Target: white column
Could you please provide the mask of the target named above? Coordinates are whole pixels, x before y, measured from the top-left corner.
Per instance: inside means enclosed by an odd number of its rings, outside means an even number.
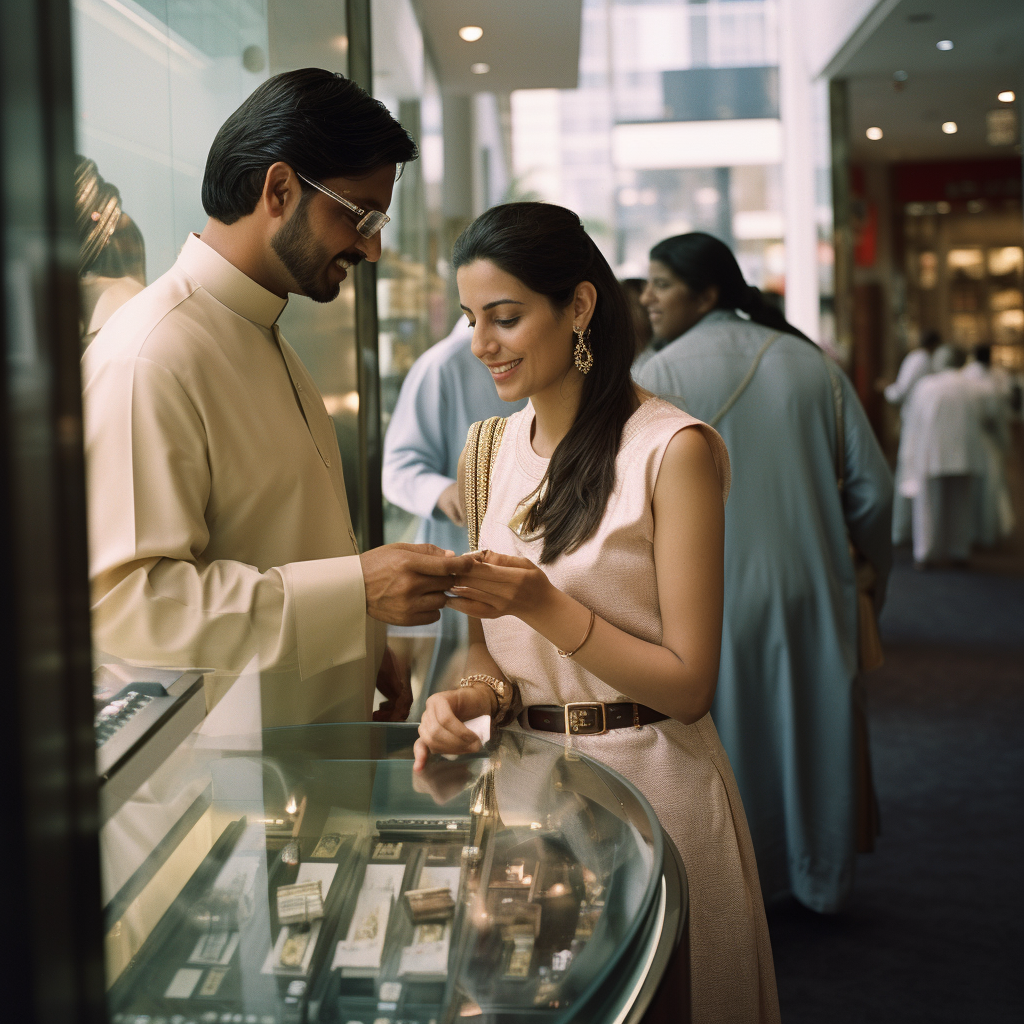
[[[801,15],[801,0],[779,0],[780,64],[779,69],[780,107],[783,136],[783,198],[785,218],[786,284],[785,306],[787,319],[814,340],[819,338],[819,299],[818,286],[815,171],[814,164],[814,130],[812,84],[804,42],[805,23]]]

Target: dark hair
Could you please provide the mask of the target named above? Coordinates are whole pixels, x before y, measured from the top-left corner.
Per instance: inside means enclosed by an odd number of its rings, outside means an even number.
[[[650,251],[650,258],[664,264],[695,293],[700,293],[713,286],[719,290],[716,308],[745,312],[755,323],[809,340],[802,332],[787,321],[781,311],[763,296],[758,288],[748,285],[731,250],[721,240],[702,232],[692,232],[671,237],[656,244]]]
[[[572,303],[577,285],[588,280],[597,290],[597,303],[589,325],[593,367],[583,380],[580,402],[574,422],[553,453],[545,478],[547,482],[526,523],[528,531],[543,535],[542,563],[550,563],[561,554],[576,551],[597,529],[614,486],[616,458],[623,428],[636,406],[636,394],[630,373],[635,347],[633,322],[623,291],[602,253],[588,236],[576,214],[560,206],[534,202],[518,202],[493,207],[471,223],[455,242],[452,262],[455,269],[479,260],[488,260],[533,291],[546,296],[558,314]]]
[[[202,188],[202,200],[206,214],[229,225],[256,209],[269,166],[278,161],[286,162],[295,170],[317,181],[334,177],[359,178],[388,163],[403,164],[419,155],[414,141],[383,105],[350,80],[326,70],[311,68],[282,73],[263,82],[222,125],[214,140],[207,159]]]
[[[922,336],[920,346],[928,351],[933,351],[941,346],[941,334],[936,330],[930,330]]]
[[[991,366],[991,344],[983,343],[975,346],[973,352],[975,361],[982,365]]]

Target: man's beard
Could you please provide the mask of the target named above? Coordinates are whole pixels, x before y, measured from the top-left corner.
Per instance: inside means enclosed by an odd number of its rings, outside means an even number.
[[[271,238],[271,247],[289,272],[303,294],[320,303],[329,303],[337,297],[340,291],[340,282],[331,282],[328,277],[328,270],[339,253],[332,256],[326,248],[312,240],[308,220],[308,200],[304,197],[293,215]],[[362,257],[362,253],[346,252],[343,256],[355,265]]]

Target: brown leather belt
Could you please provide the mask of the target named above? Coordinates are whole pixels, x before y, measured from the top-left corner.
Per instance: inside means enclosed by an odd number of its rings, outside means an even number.
[[[536,730],[575,735],[600,735],[610,730],[632,727],[636,728],[665,720],[670,717],[644,705],[630,702],[611,703],[591,702],[574,702],[563,706],[536,705],[528,707],[520,714],[520,723]]]

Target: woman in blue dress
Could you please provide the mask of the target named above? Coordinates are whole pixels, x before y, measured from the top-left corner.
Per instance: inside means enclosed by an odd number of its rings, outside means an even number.
[[[869,848],[875,832],[865,722],[858,700],[858,595],[850,541],[875,572],[875,606],[880,606],[891,561],[892,478],[862,407],[847,377],[745,281],[729,247],[707,234],[693,233],[663,240],[651,252],[649,282],[643,298],[662,349],[640,370],[639,384],[716,428],[726,442],[732,465],[732,489],[726,510],[725,607],[720,668],[712,715],[734,771],[752,835],[765,902],[789,892],[815,911],[839,910],[851,890],[858,847]],[[837,484],[837,470],[845,464],[842,492]],[[837,430],[836,409],[842,409],[842,430]]]

